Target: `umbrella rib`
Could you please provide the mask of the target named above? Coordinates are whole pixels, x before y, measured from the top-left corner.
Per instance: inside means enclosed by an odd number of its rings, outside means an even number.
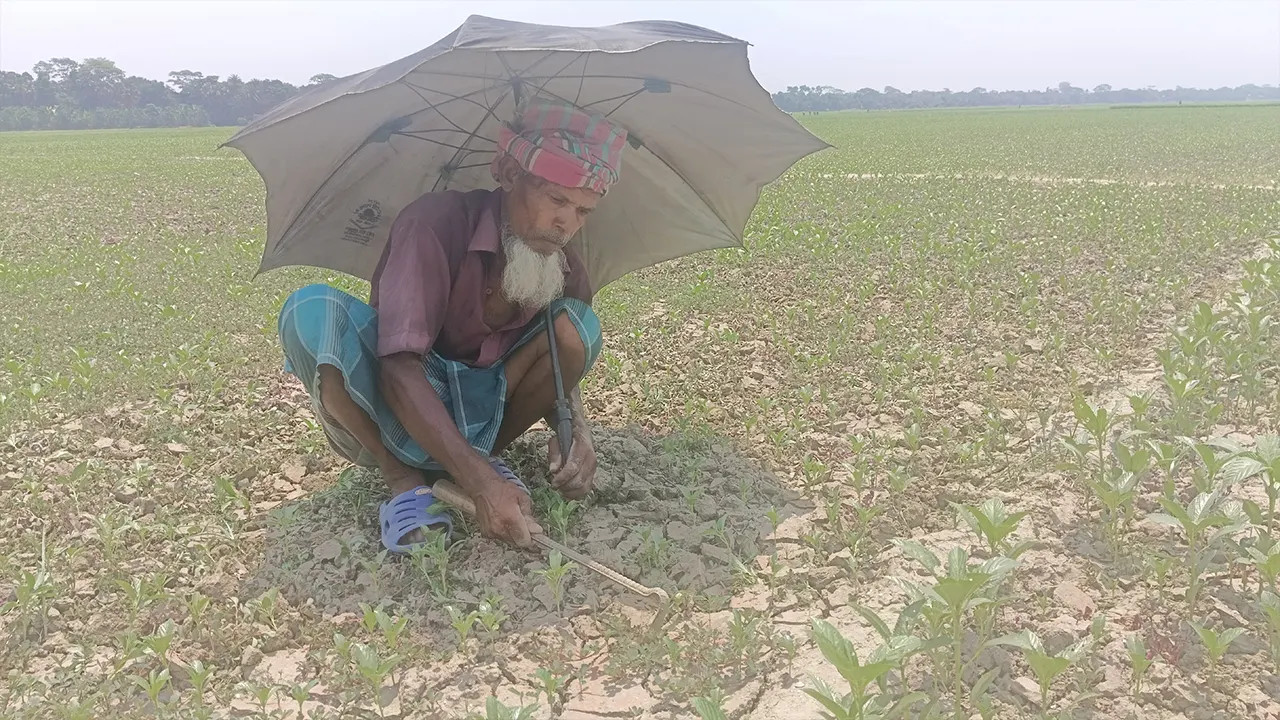
[[[465,145],[455,145],[425,137],[421,137],[407,132],[393,132],[392,136],[400,136],[421,141],[464,152],[486,152],[483,150],[466,148]]]
[[[496,108],[506,96],[506,91],[499,94],[493,105],[487,108],[485,113],[467,139],[463,141],[460,152],[484,152],[479,150],[472,150],[465,147],[471,140],[471,139],[478,136],[480,129],[490,117],[497,119],[495,112]],[[433,184],[433,192],[439,187],[442,180],[447,184],[446,173],[440,173]],[[450,167],[456,162],[460,160],[458,153],[455,153],[454,157],[450,159],[449,163],[446,163],[446,167]]]
[[[467,96],[458,96],[405,82],[405,83],[428,107],[409,113],[409,118],[428,110],[434,110],[443,120],[451,125],[458,132],[467,133],[465,129],[446,116],[439,108],[455,100],[468,101],[482,108],[486,107]],[[419,90],[427,92],[435,92],[446,96],[450,99],[440,103],[433,103],[424,96]],[[482,93],[484,89],[471,92],[469,95]]]
[[[628,101],[645,92],[644,88],[628,93],[595,101],[579,107],[586,108],[592,107],[616,100],[624,100],[619,105],[609,112],[606,116],[611,115],[624,105]]]
[[[506,82],[499,81],[495,81],[489,86],[477,89],[463,95],[457,95],[449,92],[428,87],[404,81],[400,81],[408,87],[426,92],[432,92],[446,96],[449,100],[445,102],[437,103],[437,106],[442,106],[453,100],[458,100],[466,102],[481,108],[487,107],[484,103],[474,99],[474,96],[482,94],[493,88],[502,86]],[[478,76],[470,79],[487,79],[494,80],[484,76]],[[424,102],[427,102],[423,97]]]
[[[591,56],[587,53],[583,63],[583,70],[579,77],[579,87],[573,103],[576,106],[578,106],[585,83],[586,71]]]
[[[489,162],[479,163],[474,164],[462,165],[453,168],[454,171],[484,167],[490,166],[492,164],[490,160]],[[474,150],[470,152],[489,152],[487,151]]]
[[[558,71],[552,75],[547,77],[543,83],[538,88],[538,92],[540,93],[545,90],[546,84],[552,80],[560,77],[562,73],[575,63],[579,59],[586,55],[584,53],[580,53],[577,57],[573,57]],[[546,57],[551,57],[549,53]],[[534,68],[538,63],[534,63]]]
[[[522,79],[527,76],[517,72],[508,64],[502,51],[494,51],[503,65],[508,75],[508,80],[517,79]],[[552,57],[556,51],[547,51],[544,55],[525,68],[524,73],[527,73],[535,69],[542,63]]]
[[[466,129],[460,129],[456,130],[451,128],[427,128],[428,129],[402,131],[397,134],[405,135],[415,135],[433,133],[467,133]],[[497,142],[489,138],[477,135],[480,139],[495,143]]]
[[[748,110],[756,110],[748,105],[708,90],[677,81],[664,79],[669,85],[704,94]],[[632,80],[643,82],[652,78],[625,75],[583,74],[580,79],[599,79]],[[456,77],[468,79],[492,79],[486,76],[463,73],[438,72],[432,74],[450,77]],[[524,76],[518,79],[532,81],[540,79],[546,76]],[[556,96],[560,99],[567,101],[569,100]]]

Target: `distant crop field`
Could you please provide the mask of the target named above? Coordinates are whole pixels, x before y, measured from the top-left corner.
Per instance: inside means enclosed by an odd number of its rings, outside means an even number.
[[[836,147],[803,161],[765,191],[743,247],[686,257],[625,277],[599,294],[606,350],[582,388],[601,464],[597,493],[575,504],[542,487],[546,432],[523,438],[509,460],[536,487],[537,512],[558,539],[680,600],[664,628],[646,628],[652,610],[583,570],[473,536],[414,558],[387,557],[378,543],[377,507],[387,492],[376,474],[351,468],[329,449],[300,384],[283,373],[275,315],[289,291],[319,280],[365,295],[364,282],[302,267],[254,276],[265,236],[262,181],[238,152],[216,149],[231,129],[0,133],[0,715],[7,717],[397,717],[662,718],[881,718],[898,706],[909,717],[1263,717],[1280,715],[1280,545],[1275,544],[1280,478],[1280,106],[1195,108],[1080,108],[826,113],[796,117]]]

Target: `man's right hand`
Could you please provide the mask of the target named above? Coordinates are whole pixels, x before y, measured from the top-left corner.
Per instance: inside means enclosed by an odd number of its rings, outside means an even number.
[[[484,537],[506,541],[524,549],[533,546],[532,536],[544,532],[534,518],[531,497],[518,487],[502,478],[495,473],[492,478],[477,483],[479,490],[470,495],[476,508],[476,517],[481,533]]]

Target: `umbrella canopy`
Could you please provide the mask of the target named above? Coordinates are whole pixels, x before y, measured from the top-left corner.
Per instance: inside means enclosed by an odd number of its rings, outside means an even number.
[[[316,265],[370,280],[397,214],[424,192],[496,187],[489,168],[501,124],[515,120],[518,103],[532,97],[556,98],[604,115],[627,130],[630,144],[623,155],[621,177],[574,240],[596,289],[633,270],[697,251],[738,245],[761,190],[802,157],[828,147],[775,105],[750,72],[745,42],[700,27],[674,22],[636,22],[593,28],[545,26],[473,16],[453,32],[422,51],[383,66],[331,82],[294,97],[243,128],[224,144],[244,153],[266,184],[267,242],[258,273],[289,265]]]

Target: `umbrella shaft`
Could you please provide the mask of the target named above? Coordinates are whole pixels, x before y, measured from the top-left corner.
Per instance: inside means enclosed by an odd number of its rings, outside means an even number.
[[[556,396],[555,408],[556,422],[556,432],[561,453],[561,457],[567,459],[572,446],[572,413],[567,400],[559,361],[553,314],[549,307],[545,311],[545,321]]]

